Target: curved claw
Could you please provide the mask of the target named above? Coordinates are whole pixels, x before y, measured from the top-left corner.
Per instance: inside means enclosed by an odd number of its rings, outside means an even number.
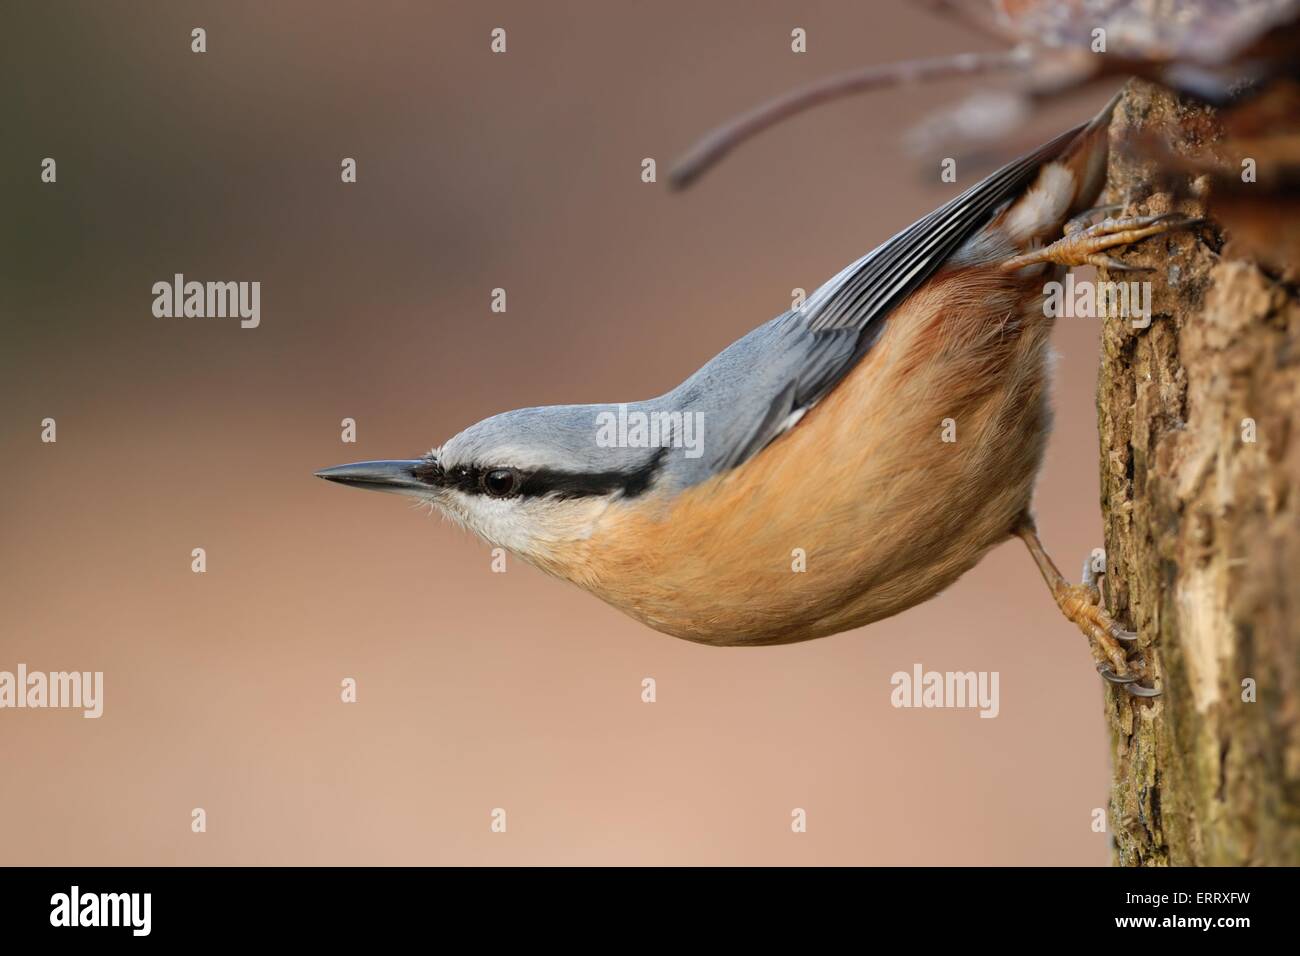
[[[1103,267],[1111,271],[1120,272],[1152,272],[1156,271],[1154,267],[1127,263],[1114,257],[1101,254],[1094,254],[1086,258],[1089,264],[1099,267]]]
[[[1117,640],[1125,642],[1133,642],[1137,640],[1139,634],[1135,631],[1130,631],[1116,625],[1109,628],[1109,633]]]
[[[1071,235],[1084,229],[1092,218],[1098,215],[1109,217],[1112,213],[1121,212],[1125,207],[1125,203],[1113,203],[1095,206],[1081,212],[1072,218],[1064,225],[1063,232],[1067,235]]]
[[[1098,672],[1107,682],[1122,686],[1130,695],[1145,698],[1159,697],[1162,693],[1160,689],[1143,686],[1139,682],[1142,678],[1132,675],[1117,675],[1107,664],[1100,664],[1096,666]]]
[[[1190,217],[1184,214],[1176,212],[1170,212],[1154,217],[1151,221],[1152,224],[1157,224],[1169,222],[1177,222],[1181,228],[1194,228],[1206,224],[1207,220],[1205,217]]]
[[[1134,675],[1119,675],[1106,664],[1097,664],[1097,672],[1107,681],[1113,684],[1126,685],[1136,684],[1141,678]]]

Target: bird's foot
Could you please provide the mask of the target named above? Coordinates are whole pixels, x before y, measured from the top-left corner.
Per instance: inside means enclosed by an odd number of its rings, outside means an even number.
[[[1086,576],[1083,585],[1062,585],[1054,595],[1063,614],[1082,631],[1089,641],[1099,674],[1108,682],[1122,687],[1132,696],[1153,697],[1161,694],[1158,689],[1144,686],[1140,683],[1144,677],[1142,665],[1130,661],[1123,644],[1136,641],[1137,633],[1126,629],[1113,620],[1100,601],[1100,592],[1096,584]]]
[[[1067,225],[1065,236],[1046,246],[1011,258],[1000,264],[1003,271],[1013,271],[1039,263],[1052,263],[1069,267],[1091,265],[1118,271],[1151,271],[1142,267],[1131,266],[1104,253],[1108,250],[1132,244],[1152,236],[1200,225],[1203,221],[1176,212],[1156,216],[1108,217],[1090,226],[1084,226],[1078,217]]]
[[[1080,232],[1091,224],[1093,219],[1096,215],[1108,216],[1113,213],[1121,212],[1126,204],[1122,203],[1113,203],[1093,207],[1083,211],[1066,222],[1063,228],[1064,235],[1069,236]]]
[[[1133,696],[1151,697],[1160,695],[1160,690],[1141,685],[1144,669],[1141,664],[1129,661],[1124,644],[1136,641],[1138,633],[1125,629],[1112,619],[1103,605],[1099,578],[1105,574],[1104,552],[1095,551],[1083,565],[1082,584],[1070,585],[1045,550],[1037,533],[1032,516],[1026,511],[1017,521],[1011,532],[1023,540],[1063,614],[1087,636],[1098,671],[1107,682],[1122,686]]]

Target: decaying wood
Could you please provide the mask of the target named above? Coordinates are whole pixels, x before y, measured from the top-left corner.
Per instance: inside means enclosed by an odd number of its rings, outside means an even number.
[[[1105,700],[1115,762],[1110,814],[1117,863],[1124,865],[1300,864],[1300,300],[1283,267],[1266,270],[1238,244],[1219,245],[1214,229],[1151,239],[1122,258],[1155,271],[1101,277],[1152,281],[1154,318],[1145,330],[1115,318],[1105,322],[1098,400],[1109,600],[1118,617],[1140,630],[1140,651],[1164,692],[1152,702],[1109,691]],[[1152,135],[1166,140],[1175,156],[1214,156],[1222,169],[1241,170],[1241,160],[1210,107],[1185,103],[1160,87],[1134,81],[1115,116],[1113,143]],[[1129,200],[1139,212],[1215,212],[1214,176],[1171,172],[1150,157],[1116,148],[1110,163],[1111,200]],[[1261,162],[1257,184],[1262,199],[1273,191],[1284,173]],[[1300,115],[1291,112],[1286,127],[1268,131],[1283,141],[1300,131]]]

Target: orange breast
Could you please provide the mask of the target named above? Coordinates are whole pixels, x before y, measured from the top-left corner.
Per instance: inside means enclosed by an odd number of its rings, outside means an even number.
[[[1041,309],[1042,276],[1025,280],[982,268],[951,272],[931,281],[888,316],[886,331],[857,368],[795,426],[742,466],[668,499],[654,496],[609,507],[588,540],[568,546],[546,569],[572,580],[650,626],[685,639],[719,645],[787,643],[824,636],[891,615],[935,594],[974,564],[989,547],[1006,537],[1015,519],[1028,506],[1049,420],[1045,400],[1047,323]]]

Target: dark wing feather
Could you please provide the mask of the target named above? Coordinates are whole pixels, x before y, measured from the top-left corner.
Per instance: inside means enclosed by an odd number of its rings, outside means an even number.
[[[779,367],[780,381],[765,382],[767,399],[747,426],[728,429],[726,440],[710,459],[715,472],[733,468],[761,450],[788,427],[796,414],[807,410],[835,387],[880,336],[887,314],[936,272],[943,264],[1007,202],[1027,188],[1043,164],[1060,155],[1085,126],[1079,126],[997,171],[885,242],[823,285],[799,308],[751,334],[772,338],[750,360],[763,362],[765,352]],[[793,356],[793,365],[785,366],[775,355]]]

